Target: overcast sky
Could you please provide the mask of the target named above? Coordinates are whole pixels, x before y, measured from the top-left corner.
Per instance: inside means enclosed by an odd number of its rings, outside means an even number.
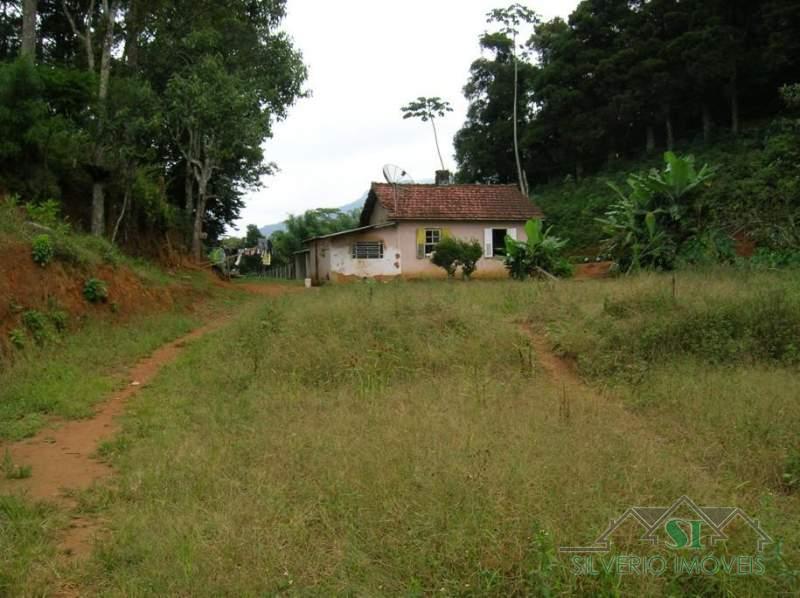
[[[381,168],[388,163],[400,165],[416,180],[432,179],[438,166],[431,126],[418,120],[403,120],[400,107],[418,96],[439,96],[451,102],[455,110],[438,123],[442,152],[447,167],[455,171],[452,138],[465,120],[467,105],[461,91],[468,78],[470,64],[479,56],[478,38],[487,28],[485,14],[492,8],[505,6],[511,0],[289,0],[285,27],[304,56],[309,69],[308,87],[313,95],[291,108],[288,119],[276,125],[274,135],[265,145],[267,160],[277,162],[281,172],[265,179],[265,187],[248,195],[238,228],[252,223],[263,226],[315,207],[340,207],[359,198],[369,187],[370,182],[382,180]],[[565,17],[576,7],[578,0],[539,0],[527,3],[545,18]]]

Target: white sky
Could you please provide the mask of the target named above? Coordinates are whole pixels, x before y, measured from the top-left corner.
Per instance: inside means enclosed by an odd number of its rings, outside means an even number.
[[[282,171],[265,179],[265,187],[248,195],[238,227],[243,230],[247,224],[265,225],[284,220],[286,216],[319,207],[338,207],[358,199],[373,181],[382,181],[381,167],[388,162],[402,166],[415,180],[432,179],[438,166],[431,126],[416,119],[403,120],[400,107],[418,96],[439,96],[452,103],[454,111],[437,123],[445,165],[454,172],[452,138],[465,120],[467,104],[462,94],[471,63],[479,56],[478,38],[487,28],[485,14],[491,9],[512,3],[508,0],[289,0],[285,27],[302,53],[310,71],[307,86],[313,93],[291,109],[287,120],[276,125],[273,138],[265,145],[267,160],[276,162]],[[546,19],[569,15],[579,0],[539,0],[526,3]]]

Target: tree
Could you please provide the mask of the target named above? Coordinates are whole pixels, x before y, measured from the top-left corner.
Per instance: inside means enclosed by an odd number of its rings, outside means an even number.
[[[521,165],[518,135],[518,120],[517,116],[519,92],[519,73],[517,39],[520,33],[520,26],[524,24],[533,25],[537,23],[539,19],[535,12],[520,4],[513,4],[504,9],[494,9],[487,14],[487,22],[500,24],[502,26],[500,32],[504,35],[511,38],[512,43],[510,47],[514,70],[513,97],[513,140],[516,165],[520,190],[526,197],[528,194],[527,181]]]
[[[302,249],[304,241],[310,238],[356,228],[359,222],[359,210],[354,210],[350,212],[343,212],[337,209],[321,209],[309,210],[300,215],[290,215],[285,224],[285,230],[273,233],[270,238],[273,243],[273,256],[276,263],[285,264],[292,262],[294,253]]]
[[[257,226],[258,225],[251,224],[246,227],[245,246],[248,247],[253,247],[257,246],[260,240],[265,238]]]
[[[421,97],[416,100],[409,103],[400,109],[404,112],[403,119],[415,118],[419,118],[424,122],[430,121],[433,129],[436,149],[442,170],[446,170],[442,157],[439,145],[438,136],[435,121],[437,117],[444,117],[447,112],[452,112],[453,110],[449,102],[445,101],[438,97]]]
[[[118,6],[116,0],[101,0],[99,14],[95,10],[95,0],[90,0],[87,11],[76,19],[69,8],[67,0],[62,0],[62,7],[73,33],[83,44],[86,57],[86,67],[89,72],[95,73],[95,47],[94,36],[95,32],[101,32],[100,62],[97,73],[98,77],[96,109],[96,128],[94,132],[94,149],[88,161],[93,180],[91,229],[92,235],[101,236],[105,234],[105,194],[109,171],[106,154],[107,150],[105,131],[107,116],[107,100],[111,74],[112,48],[114,40],[116,20]]]
[[[168,84],[166,94],[168,118],[173,130],[174,138],[186,162],[190,167],[197,189],[192,239],[192,253],[197,260],[201,259],[205,217],[210,193],[209,186],[214,175],[221,170],[225,161],[243,152],[257,151],[262,141],[269,133],[269,116],[260,110],[257,97],[242,80],[228,73],[218,58],[209,55],[198,64],[173,77]]]

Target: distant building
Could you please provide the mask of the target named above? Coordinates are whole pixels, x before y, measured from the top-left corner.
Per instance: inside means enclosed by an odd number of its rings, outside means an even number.
[[[505,235],[525,241],[524,223],[530,218],[543,218],[542,212],[513,185],[463,185],[449,184],[449,173],[439,171],[436,184],[399,184],[373,183],[362,211],[359,228],[305,240],[303,251],[296,253],[296,272],[298,278],[309,278],[316,283],[365,278],[390,278],[400,276],[409,278],[444,277],[446,272],[431,262],[430,257],[434,247],[445,236],[481,242],[485,255],[479,262],[475,277],[503,277],[507,275],[503,262]]]

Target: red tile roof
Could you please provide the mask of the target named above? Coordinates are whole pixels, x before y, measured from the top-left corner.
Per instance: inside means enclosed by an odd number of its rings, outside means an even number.
[[[521,193],[516,185],[434,185],[430,184],[396,185],[381,183],[373,183],[365,211],[371,211],[373,201],[377,200],[388,212],[388,219],[519,221],[543,217],[541,210]]]

